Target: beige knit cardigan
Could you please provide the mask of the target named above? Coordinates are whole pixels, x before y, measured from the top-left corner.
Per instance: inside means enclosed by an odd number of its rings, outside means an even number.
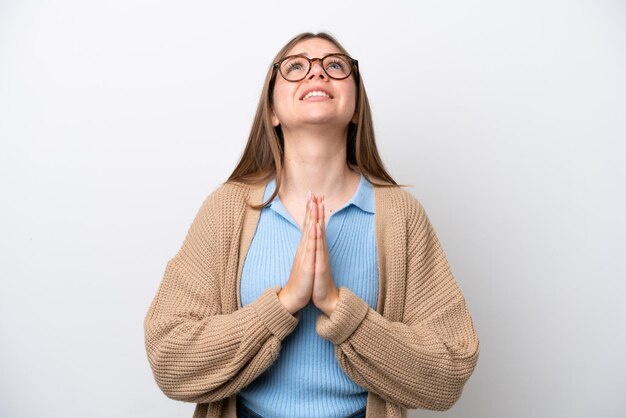
[[[337,361],[349,377],[368,391],[367,418],[407,417],[407,408],[446,410],[458,399],[477,362],[479,343],[470,315],[438,240],[421,205],[407,192],[400,188],[374,187],[376,243],[379,271],[379,293],[376,311],[347,288],[340,288],[340,299],[331,317],[321,314],[316,325],[317,334],[335,344]],[[289,314],[277,297],[278,287],[268,289],[253,303],[240,308],[239,284],[243,263],[259,219],[260,211],[251,209],[245,202],[261,203],[265,185],[251,186],[238,183],[227,183],[216,190],[206,199],[189,230],[181,249],[167,265],[162,282],[145,318],[145,342],[148,356],[157,384],[169,398],[197,403],[193,418],[234,418],[236,394],[271,365],[279,355],[282,341],[297,325],[299,317]]]

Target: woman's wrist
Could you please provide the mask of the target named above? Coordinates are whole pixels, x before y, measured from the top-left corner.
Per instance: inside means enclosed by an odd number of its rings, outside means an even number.
[[[330,317],[334,311],[339,301],[339,289],[334,286],[334,291],[332,291],[326,299],[318,307],[325,315]]]
[[[278,292],[278,297],[280,301],[288,312],[293,315],[298,312],[301,308],[293,299],[288,291],[287,292],[284,287]]]

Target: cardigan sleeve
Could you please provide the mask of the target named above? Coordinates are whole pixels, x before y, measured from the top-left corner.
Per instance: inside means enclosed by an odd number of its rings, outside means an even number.
[[[145,343],[149,361],[157,384],[166,395],[174,399],[198,403],[206,403],[226,398],[238,392],[264,371],[278,356],[282,341],[297,325],[298,319],[287,311],[278,298],[279,287],[271,288],[262,293],[257,300],[234,312],[226,314],[222,312],[222,278],[217,275],[230,247],[225,244],[230,240],[220,231],[229,229],[215,226],[220,222],[229,224],[229,217],[237,217],[218,209],[216,201],[220,197],[212,195],[207,200],[193,223],[179,252],[167,265],[162,281],[145,319]]]
[[[391,321],[371,308],[361,299],[347,288],[341,288],[339,302],[331,316],[319,315],[317,325],[318,333],[335,344],[337,360],[346,373],[358,384],[387,400],[405,407],[447,411],[461,395],[463,386],[474,370],[478,358],[479,341],[464,299],[453,276],[440,244],[421,206],[415,200],[413,216],[409,218],[406,229],[406,240],[393,239],[394,249],[399,240],[407,243],[403,254],[389,252],[388,257],[406,257],[405,294],[393,294],[392,298],[401,298],[404,305],[402,321]]]

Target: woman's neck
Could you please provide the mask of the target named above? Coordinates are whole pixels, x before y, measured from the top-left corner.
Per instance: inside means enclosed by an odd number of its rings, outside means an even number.
[[[358,185],[359,175],[349,168],[346,162],[346,132],[331,136],[327,134],[323,136],[317,135],[285,135],[284,148],[284,171],[280,193],[282,199],[303,199],[309,191],[317,195],[324,195],[327,201],[337,201],[346,200],[350,198]]]

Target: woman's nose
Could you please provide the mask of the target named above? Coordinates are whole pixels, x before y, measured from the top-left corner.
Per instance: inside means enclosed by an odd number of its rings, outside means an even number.
[[[311,65],[310,73],[308,79],[312,79],[317,76],[319,78],[325,78],[326,76],[322,66],[322,60],[318,58],[312,60]]]

